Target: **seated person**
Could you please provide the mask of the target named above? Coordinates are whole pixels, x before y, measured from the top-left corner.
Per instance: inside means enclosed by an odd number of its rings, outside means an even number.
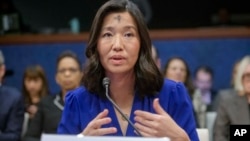
[[[180,57],[179,57],[175,56],[177,57],[172,57],[169,59],[168,60],[165,66],[163,73],[164,77],[175,81],[184,83],[185,86],[191,99],[193,99],[194,87],[191,78],[192,78],[191,75],[188,65],[186,61]],[[196,126],[199,127],[199,123],[198,123],[196,114],[194,110],[193,110],[196,121]]]
[[[81,64],[79,60],[74,52],[66,51],[59,55],[57,59],[57,63],[56,67],[57,71],[56,76],[56,81],[62,90],[58,93],[54,95],[48,95],[42,99],[38,105],[38,110],[34,117],[31,121],[30,125],[24,138],[24,141],[39,141],[42,133],[56,133],[58,124],[61,118],[61,115],[64,108],[64,99],[68,91],[72,90],[76,88],[80,85],[80,82],[82,77]]]
[[[47,79],[44,71],[42,67],[38,65],[33,65],[35,66],[31,66],[27,67],[24,73],[23,77],[23,81],[22,92],[24,96],[25,104],[25,111],[27,115],[28,113],[27,119],[25,119],[22,133],[22,137],[26,132],[30,122],[30,119],[32,119],[37,111],[37,106],[41,99],[42,98],[50,93],[49,92],[49,91]]]
[[[230,127],[230,125],[249,125],[250,123],[250,117],[249,119],[250,111],[250,60],[250,55],[246,56],[241,60],[239,64],[234,82],[235,89],[237,93],[235,94],[225,94],[221,95],[217,111],[217,116],[215,120],[213,131],[213,140],[216,141],[228,141],[230,137],[229,131]]]
[[[49,91],[47,79],[44,71],[42,67],[38,65],[34,65],[36,66],[31,66],[27,67],[24,73],[23,78],[23,89],[22,89],[25,100],[26,107],[26,111],[29,115],[29,118],[33,118],[37,110],[37,105],[43,97],[49,94]]]
[[[189,68],[186,61],[180,57],[173,57],[169,59],[168,60],[165,66],[163,74],[164,74],[164,77],[175,81],[178,82],[183,82],[187,89],[189,94],[191,97],[192,99],[192,95],[194,91],[194,87],[192,82],[191,75]]]
[[[214,107],[217,92],[216,91],[212,89],[213,79],[213,71],[210,67],[206,66],[199,66],[195,71],[195,76],[194,80],[195,90],[193,96],[193,103],[195,112],[196,112],[198,123],[200,127],[201,128],[205,128],[207,127],[206,122],[206,113],[209,111],[215,111]]]
[[[23,123],[24,115],[24,105],[23,98],[21,94],[17,89],[7,86],[6,87],[3,83],[3,79],[5,74],[6,69],[5,68],[4,57],[1,51],[0,52],[0,141],[19,141],[21,138],[22,127]]]

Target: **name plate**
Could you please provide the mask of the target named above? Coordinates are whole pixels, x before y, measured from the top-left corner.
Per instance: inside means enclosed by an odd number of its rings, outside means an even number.
[[[75,135],[70,135],[52,134],[42,134],[41,141],[157,141],[170,141],[170,139],[168,138],[158,138],[134,137],[128,137],[110,136],[90,136],[78,137]]]

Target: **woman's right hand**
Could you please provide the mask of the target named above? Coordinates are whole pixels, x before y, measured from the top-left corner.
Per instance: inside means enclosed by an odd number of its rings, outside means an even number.
[[[30,105],[27,109],[28,114],[29,112],[29,117],[32,118],[34,117],[38,109],[39,108],[35,105]]]
[[[106,108],[105,110],[98,114],[87,126],[83,131],[81,134],[83,134],[85,136],[100,136],[108,134],[116,133],[117,131],[117,129],[115,127],[101,128],[101,126],[107,124],[111,122],[111,118],[106,116],[108,115],[108,111]]]

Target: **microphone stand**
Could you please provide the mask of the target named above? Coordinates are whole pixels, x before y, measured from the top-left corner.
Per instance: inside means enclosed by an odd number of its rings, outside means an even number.
[[[111,98],[108,93],[108,86],[110,85],[106,84],[105,87],[105,92],[106,96],[108,99],[113,105],[116,109],[122,116],[125,120],[126,118],[126,122],[127,120],[128,122],[135,130],[139,136],[142,136],[140,132],[138,130],[128,118],[121,110],[118,106]]]

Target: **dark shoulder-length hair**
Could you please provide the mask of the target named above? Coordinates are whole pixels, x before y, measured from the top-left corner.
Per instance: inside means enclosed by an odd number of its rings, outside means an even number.
[[[42,86],[41,90],[39,94],[40,99],[45,96],[49,94],[49,90],[48,83],[45,72],[44,72],[43,68],[39,65],[31,65],[33,66],[28,66],[25,70],[24,74],[23,75],[23,80],[22,91],[24,96],[25,102],[28,105],[33,104],[35,103],[32,103],[30,95],[27,89],[26,90],[25,81],[27,79],[35,80],[37,79],[41,79],[42,81]]]
[[[134,67],[135,75],[136,86],[135,86],[141,97],[153,95],[157,93],[161,88],[163,84],[163,77],[161,73],[154,62],[152,58],[151,51],[151,40],[149,35],[148,30],[141,13],[137,6],[133,3],[127,0],[110,0],[100,7],[100,8],[97,12],[92,24],[90,31],[90,35],[86,50],[86,55],[88,59],[84,71],[83,83],[86,88],[92,93],[94,93],[104,98],[104,89],[102,85],[102,80],[105,76],[105,71],[102,65],[101,66],[99,55],[97,49],[97,42],[100,34],[104,19],[107,15],[111,13],[124,12],[128,12],[133,18],[137,26],[141,44],[138,59]]]
[[[192,96],[194,92],[194,88],[193,84],[190,70],[186,61],[182,58],[178,56],[174,56],[176,57],[172,57],[169,59],[168,60],[166,63],[165,67],[164,68],[163,75],[165,75],[168,69],[171,62],[175,60],[181,60],[179,61],[183,62],[184,65],[186,69],[186,76],[184,82],[183,82],[187,89],[190,95],[191,96]]]

